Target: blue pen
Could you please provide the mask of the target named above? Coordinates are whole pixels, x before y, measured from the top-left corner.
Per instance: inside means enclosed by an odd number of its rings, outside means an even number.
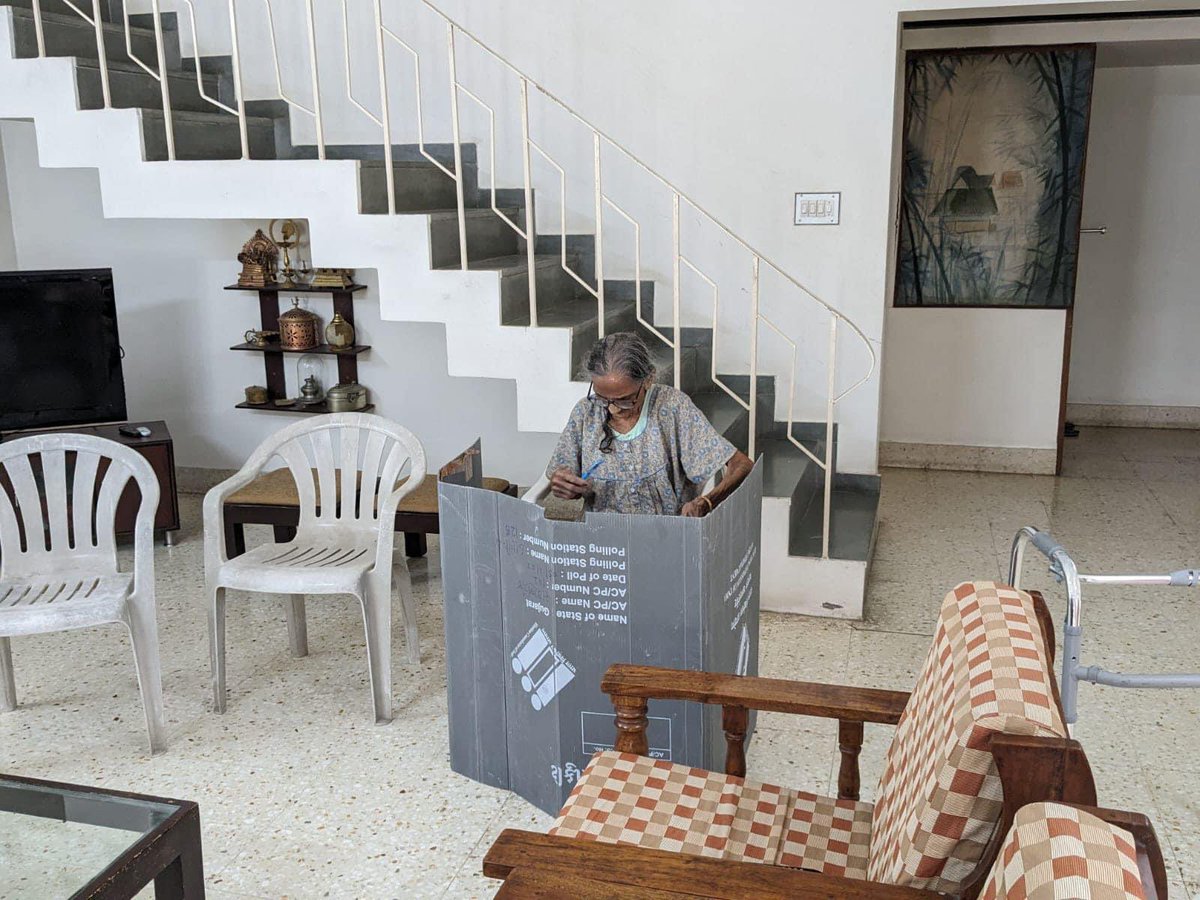
[[[586,471],[582,473],[581,478],[583,480],[587,480],[598,468],[602,464],[603,460],[602,458],[591,465]]]

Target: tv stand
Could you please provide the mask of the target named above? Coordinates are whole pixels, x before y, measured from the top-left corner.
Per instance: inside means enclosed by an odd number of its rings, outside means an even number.
[[[20,437],[40,434],[67,433],[85,434],[107,439],[134,449],[150,463],[159,481],[160,499],[154,522],[155,534],[162,534],[166,545],[173,545],[175,532],[181,527],[172,438],[164,421],[146,421],[7,432],[0,436],[0,442],[10,441]],[[130,482],[119,499],[115,519],[117,536],[132,535],[138,508],[137,488]],[[119,432],[121,427],[147,426],[152,433],[146,437],[129,436]]]

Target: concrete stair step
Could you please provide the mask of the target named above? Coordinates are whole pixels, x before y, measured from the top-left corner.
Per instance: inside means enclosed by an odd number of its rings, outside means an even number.
[[[158,81],[132,62],[110,61],[108,67],[109,82],[112,105],[117,108],[161,109],[162,102],[161,88]],[[172,108],[179,111],[220,112],[217,108],[201,96],[193,69],[169,73],[168,86]],[[84,109],[99,109],[104,107],[100,68],[98,59],[76,58],[76,76],[79,108]],[[202,75],[204,90],[210,97],[218,98],[219,82],[216,75]]]
[[[528,261],[525,253],[489,258],[470,258],[468,265],[469,270],[493,270],[500,273],[501,291],[500,323],[507,325],[529,325]],[[562,268],[560,258],[556,256],[537,255],[535,261],[539,325],[547,325],[546,313],[561,304],[575,301],[582,289]],[[443,270],[459,269],[459,264],[436,267]],[[568,257],[568,264],[574,264],[574,260]]]
[[[236,159],[241,157],[240,129],[236,117],[219,111],[211,113],[175,110],[172,115],[176,155],[178,160],[201,160]],[[141,117],[143,136],[143,155],[148,162],[168,159],[164,118],[160,109],[143,109]],[[275,159],[277,119],[247,116],[247,126],[250,156],[255,159]]]
[[[719,433],[744,452],[747,450],[747,441],[749,418],[748,411],[732,397],[718,389],[692,394],[692,400]]]
[[[823,474],[820,468],[800,450],[785,438],[768,438],[757,443],[757,451],[762,457],[764,468],[764,496],[793,498],[802,479],[815,477],[823,483]],[[803,444],[819,456],[823,456],[822,442],[802,440]]]
[[[425,210],[457,210],[457,188],[454,180],[429,160],[422,157],[416,159],[404,159],[393,162],[395,208],[398,213]],[[375,159],[362,159],[360,163],[360,208],[363,213],[379,214],[388,212],[385,162]],[[473,160],[466,159],[464,154],[464,206],[473,208],[484,205],[478,201],[476,185],[477,168]],[[345,148],[347,152],[367,152],[362,148]],[[453,172],[454,168],[452,159],[443,163]],[[333,157],[327,147],[327,158],[359,158],[357,157]]]
[[[43,11],[42,18],[47,56],[66,56],[96,60],[99,56],[95,28],[75,13],[61,15]],[[20,58],[32,58],[37,56],[36,29],[32,10],[12,7],[16,47],[16,56]],[[130,47],[134,53],[153,69],[157,71],[157,53],[154,29],[131,26],[129,30]],[[113,62],[129,62],[124,24],[106,23],[103,28],[104,44],[107,56]],[[165,54],[168,71],[180,71],[180,56],[177,30],[164,21],[163,29]]]
[[[465,209],[467,259],[491,259],[522,255],[525,251],[525,242],[513,228],[513,223],[520,224],[520,209],[501,207],[499,213],[490,208]],[[432,263],[435,268],[452,268],[460,265],[461,255],[458,211],[456,207],[428,214]],[[444,181],[451,182],[442,172]]]
[[[830,533],[829,550],[831,558],[864,562],[869,560],[873,547],[880,494],[878,476],[835,476],[830,506]],[[822,481],[820,489],[811,491],[808,497],[793,498],[789,539],[789,554],[793,556],[821,557],[824,498]]]

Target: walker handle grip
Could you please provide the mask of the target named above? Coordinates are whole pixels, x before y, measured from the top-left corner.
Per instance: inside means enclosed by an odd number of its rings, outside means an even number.
[[[1030,539],[1032,544],[1045,556],[1050,559],[1055,552],[1064,548],[1053,537],[1049,532],[1040,531],[1036,531]]]
[[[1194,569],[1183,569],[1170,573],[1170,585],[1184,587],[1193,587],[1200,583],[1200,570]]]

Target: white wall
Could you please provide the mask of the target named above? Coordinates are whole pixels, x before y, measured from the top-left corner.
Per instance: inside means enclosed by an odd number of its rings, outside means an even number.
[[[932,309],[888,309],[883,379],[882,440],[891,442],[985,447],[1050,449],[1056,447],[1061,381],[1064,312],[1060,310]]]
[[[1200,143],[1200,66],[1099,69],[1093,102],[1083,218],[1085,225],[1108,225],[1106,236],[1083,236],[1076,299],[1069,391],[1071,403],[1200,407],[1200,373],[1197,366],[1197,337],[1200,333],[1200,261],[1197,257],[1197,207],[1200,203],[1200,181],[1195,176],[1196,151]]]
[[[11,270],[17,268],[17,258],[7,186],[6,163],[3,145],[0,141],[0,270]]]
[[[97,176],[93,169],[39,169],[32,124],[0,122],[0,141],[7,169],[11,217],[19,268],[112,267],[114,274],[130,418],[166,420],[175,440],[178,465],[235,468],[268,433],[295,419],[291,415],[233,409],[246,385],[264,383],[260,356],[227,350],[258,322],[257,295],[222,291],[222,287],[236,280],[238,249],[261,223],[231,220],[106,219],[102,217]],[[422,437],[431,466],[442,464],[482,434],[486,470],[528,485],[540,471],[551,450],[555,435],[516,432],[515,392],[511,381],[448,378],[443,326],[381,322],[375,290],[356,295],[356,317],[361,340],[374,348],[360,362],[360,379],[371,390],[379,412],[405,424]],[[314,299],[312,307],[328,321],[329,299]],[[295,357],[287,359],[289,383],[293,385]],[[373,287],[373,272],[362,272],[362,280]]]

